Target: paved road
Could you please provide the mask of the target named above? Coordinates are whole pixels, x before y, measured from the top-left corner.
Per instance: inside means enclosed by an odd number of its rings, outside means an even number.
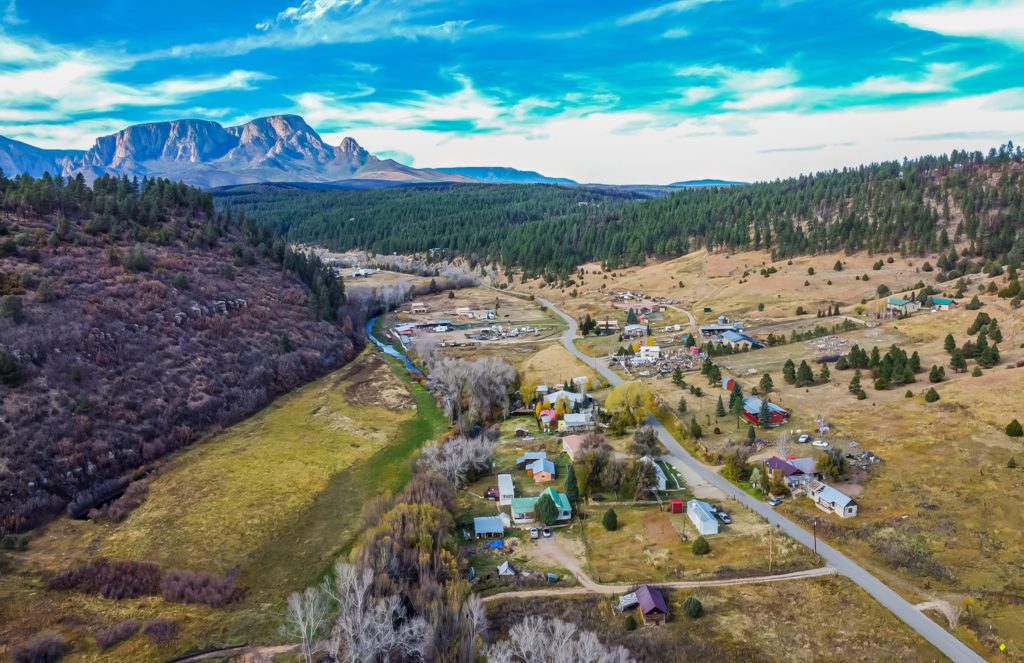
[[[822,541],[818,541],[816,546],[818,554],[839,573],[849,578],[952,660],[958,662],[984,662],[983,658],[851,559]],[[814,546],[812,534],[782,515],[767,504],[745,493],[691,455],[653,416],[649,416],[648,424],[654,428],[659,439],[670,453],[706,482],[718,488],[785,532],[794,539],[810,548]],[[537,298],[538,302],[549,308],[568,323],[568,330],[563,334],[562,341],[565,348],[584,362],[595,366],[596,370],[613,386],[623,383],[623,379],[610,369],[599,363],[595,365],[593,359],[580,351],[574,343],[578,328],[577,321],[543,298]]]

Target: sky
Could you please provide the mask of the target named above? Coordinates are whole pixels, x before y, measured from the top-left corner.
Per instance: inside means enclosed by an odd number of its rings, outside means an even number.
[[[1019,142],[1024,124],[1024,0],[821,1],[817,0],[519,0],[509,3],[463,0],[187,0],[139,2],[135,0],[0,0],[0,135],[48,148],[88,148],[96,138],[136,123],[183,118],[211,119],[229,126],[271,114],[299,113],[331,144],[350,135],[375,154],[420,167],[502,165],[588,182],[657,183],[703,178],[755,181],[870,162]]]

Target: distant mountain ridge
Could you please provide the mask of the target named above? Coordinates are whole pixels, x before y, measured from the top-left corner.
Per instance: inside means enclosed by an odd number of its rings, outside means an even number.
[[[699,179],[697,180],[688,180],[671,183],[668,187],[683,188],[723,187],[740,186],[748,185],[748,182],[733,181],[714,179]]]
[[[257,119],[238,126],[226,127],[214,121],[189,119],[133,125],[114,134],[98,138],[89,151],[45,150],[0,136],[0,169],[10,175],[25,173],[38,177],[45,172],[71,177],[82,173],[88,182],[105,173],[133,177],[162,177],[206,188],[262,182],[330,182],[352,179],[367,179],[417,183],[428,182],[469,182],[474,180],[458,174],[409,167],[390,159],[381,159],[371,154],[352,138],[346,137],[337,147],[329,145],[298,115],[276,115]]]
[[[461,175],[485,182],[494,183],[521,183],[578,184],[575,180],[565,178],[549,177],[534,171],[515,169],[517,168],[495,166],[491,167],[482,166],[478,167],[454,167],[436,168],[432,170],[444,173]]]

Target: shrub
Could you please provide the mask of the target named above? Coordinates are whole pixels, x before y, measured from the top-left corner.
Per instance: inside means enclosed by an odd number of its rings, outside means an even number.
[[[624,621],[624,627],[626,631],[634,631],[637,627],[637,623],[636,619],[634,615],[630,614],[631,615],[627,615]]]
[[[1024,437],[1024,429],[1021,424],[1016,418],[1007,425],[1005,430],[1007,435],[1011,437]]]
[[[605,513],[602,519],[602,524],[607,531],[613,531],[617,530],[617,515],[613,508],[609,508]]]
[[[926,402],[930,403],[938,401],[940,398],[939,394],[934,388],[930,388],[926,393],[924,398]]]
[[[9,319],[15,323],[22,323],[25,319],[23,301],[21,297],[16,295],[6,295],[0,299],[0,315]]]
[[[64,591],[73,590],[88,594],[98,594],[109,599],[135,598],[159,593],[161,582],[161,573],[158,565],[151,562],[122,560],[112,561],[105,558],[98,558],[97,560],[68,569],[58,574],[51,583],[51,588]]]
[[[815,271],[813,267],[809,267],[807,271],[808,275],[814,275],[815,273]]]
[[[912,390],[908,389],[905,393],[905,397],[908,398],[912,398],[913,396],[914,395]]]
[[[153,642],[160,645],[166,644],[176,639],[180,629],[179,625],[174,621],[167,619],[155,619],[145,623],[143,627],[143,631],[148,638]]]
[[[185,571],[172,569],[165,572],[160,582],[160,592],[164,599],[171,602],[201,604],[217,607],[223,606],[235,596],[235,587],[231,578],[199,572]]]
[[[973,370],[972,371],[972,377],[980,377],[984,374],[982,370],[979,366],[975,366]]]
[[[703,536],[699,536],[692,544],[692,552],[696,555],[701,556],[709,553],[711,549],[707,539]]]
[[[100,515],[108,519],[113,522],[122,522],[137,508],[143,503],[148,495],[148,484],[141,482],[132,482],[122,496],[100,510]]]
[[[1018,464],[1014,457],[1010,457],[1010,458],[1007,463],[1007,468],[1012,469],[1018,468]]]
[[[138,622],[131,620],[126,620],[108,628],[98,630],[93,633],[98,646],[102,650],[108,649],[132,637],[138,632],[139,628]]]
[[[65,640],[60,634],[49,632],[37,636],[20,647],[13,652],[13,662],[18,663],[51,663],[60,659],[65,652],[66,646]]]
[[[689,596],[684,602],[682,608],[685,615],[692,619],[700,618],[703,614],[703,607],[700,601],[695,596]]]
[[[798,306],[796,309],[796,315],[801,316],[806,314],[806,309],[802,306]]]

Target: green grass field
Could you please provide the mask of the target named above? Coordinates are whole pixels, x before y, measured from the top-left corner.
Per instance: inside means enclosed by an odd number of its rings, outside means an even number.
[[[277,631],[287,594],[317,581],[340,555],[346,553],[359,536],[361,508],[367,497],[398,492],[408,479],[416,451],[423,442],[442,434],[448,422],[425,389],[408,378],[398,362],[386,363],[376,351],[367,351],[350,365],[280,399],[247,420],[173,457],[152,483],[148,500],[121,525],[59,519],[33,540],[29,550],[2,560],[9,567],[0,582],[0,638],[17,643],[48,627],[61,631],[74,644],[71,660],[95,660],[99,654],[90,636],[92,629],[130,618],[172,617],[183,625],[183,634],[170,650],[159,652],[140,635],[111,651],[124,660],[153,660],[199,646],[280,640]],[[223,609],[167,604],[157,597],[123,602],[45,590],[46,577],[69,565],[98,556],[153,560],[164,566],[221,573],[237,568],[237,582],[248,590],[243,600]]]

